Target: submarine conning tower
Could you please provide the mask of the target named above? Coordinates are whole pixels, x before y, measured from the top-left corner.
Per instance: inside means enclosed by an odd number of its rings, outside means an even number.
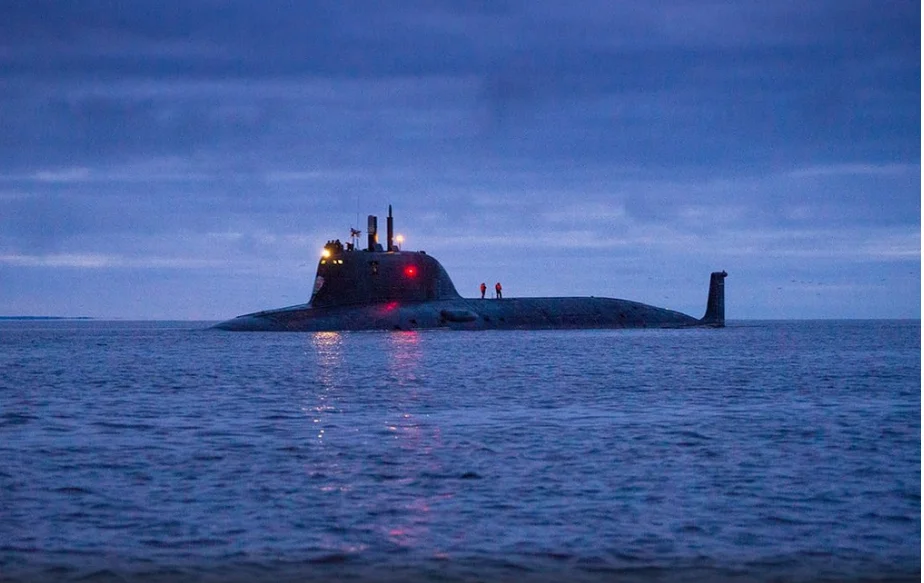
[[[365,249],[358,249],[355,243],[345,245],[338,240],[328,242],[325,246],[319,263],[310,305],[317,308],[393,302],[417,302],[460,298],[448,274],[438,261],[423,251],[403,251],[395,244],[392,211],[390,204],[387,220],[387,239],[385,248],[377,241],[377,216],[369,215],[367,225],[367,244]]]

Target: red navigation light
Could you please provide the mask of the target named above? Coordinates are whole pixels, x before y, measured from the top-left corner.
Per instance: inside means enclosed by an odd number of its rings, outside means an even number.
[[[416,277],[417,273],[417,268],[413,265],[409,265],[404,268],[404,273],[407,277],[412,278]]]

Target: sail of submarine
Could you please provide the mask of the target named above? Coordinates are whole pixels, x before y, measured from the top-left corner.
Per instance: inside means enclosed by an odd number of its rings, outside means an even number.
[[[217,324],[215,328],[233,331],[312,331],[450,329],[564,329],[722,327],[725,323],[724,280],[728,274],[724,271],[711,273],[705,316],[698,319],[683,313],[630,300],[598,297],[557,297],[484,300],[462,298],[441,263],[423,251],[404,251],[395,245],[392,210],[389,204],[385,247],[378,242],[377,216],[368,216],[366,248],[361,248],[355,243],[327,242],[319,262],[312,295],[308,303],[247,314]]]

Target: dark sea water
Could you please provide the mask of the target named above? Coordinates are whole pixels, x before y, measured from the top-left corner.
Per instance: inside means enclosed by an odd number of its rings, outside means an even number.
[[[73,321],[0,322],[0,581],[795,581],[920,580],[921,329],[918,321],[733,322],[722,330],[531,331],[272,334],[213,332],[204,324]]]

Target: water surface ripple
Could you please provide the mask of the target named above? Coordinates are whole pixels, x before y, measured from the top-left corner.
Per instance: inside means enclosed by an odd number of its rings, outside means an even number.
[[[805,581],[920,580],[920,322],[737,322],[722,330],[236,334],[209,330],[197,323],[63,322],[0,322],[0,553],[0,581],[288,581],[365,580],[506,581]]]

